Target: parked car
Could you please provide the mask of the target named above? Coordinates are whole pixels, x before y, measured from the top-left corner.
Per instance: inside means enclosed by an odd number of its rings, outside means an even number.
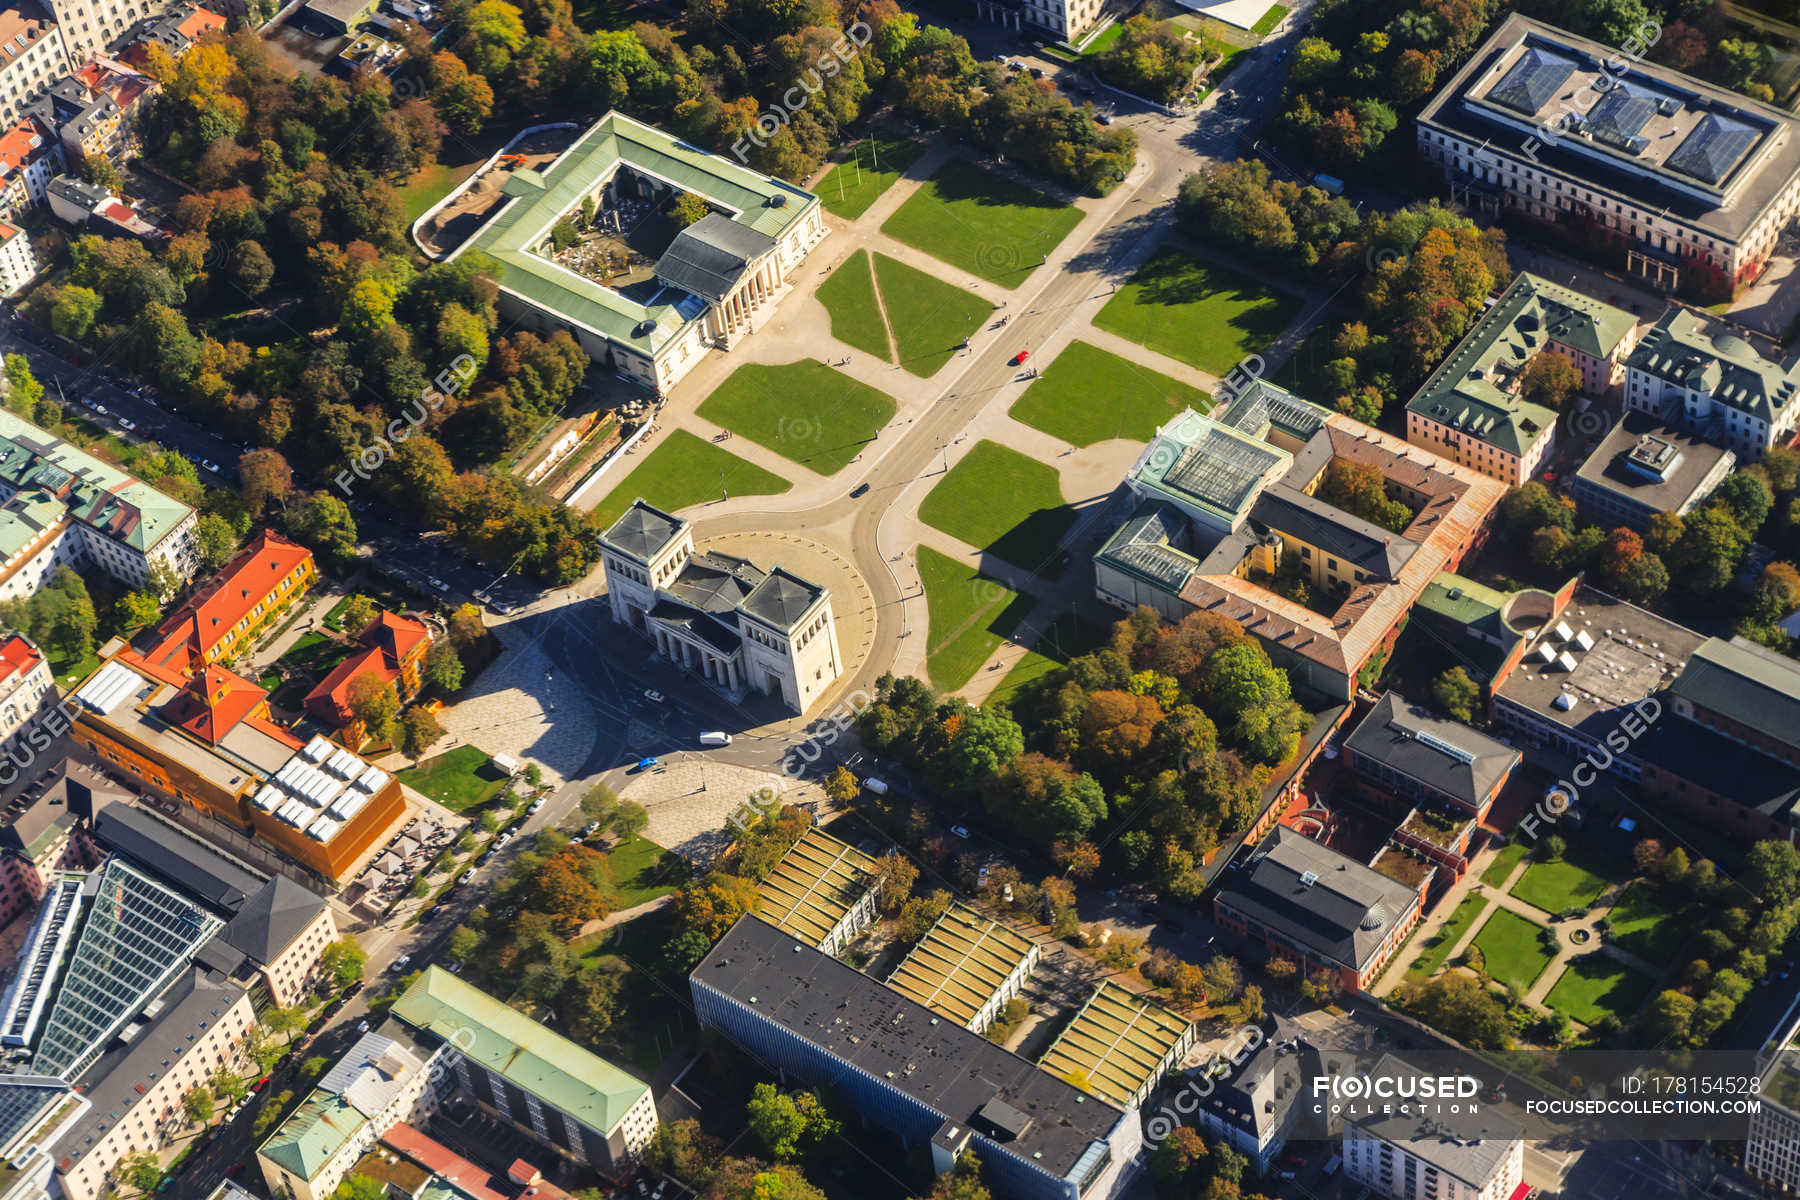
[[[135,431],[137,427],[136,423],[128,418],[122,417],[119,420],[120,426],[128,432]]]
[[[971,836],[969,831],[966,827],[959,825],[953,825],[950,830],[953,835],[963,839],[967,839]]]
[[[665,699],[664,695],[659,691],[652,689],[646,689],[643,693],[644,697],[651,702],[659,704],[664,703]]]

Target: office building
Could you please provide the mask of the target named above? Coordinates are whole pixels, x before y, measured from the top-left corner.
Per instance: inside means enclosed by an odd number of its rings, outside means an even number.
[[[1095,25],[1102,8],[1100,0],[977,0],[977,15],[982,19],[1012,31],[1068,42],[1077,42]]]
[[[827,233],[818,197],[614,111],[601,118],[552,162],[540,168],[513,169],[501,185],[502,201],[482,214],[480,226],[447,256],[481,252],[499,264],[500,308],[507,319],[541,331],[569,330],[598,364],[662,395],[699,362],[710,347],[729,348],[767,322],[809,253]],[[711,213],[676,233],[650,270],[618,276],[556,261],[550,235],[554,225],[594,202],[602,223],[622,206],[659,206],[683,192],[706,200]],[[429,212],[418,226],[429,230],[437,216]],[[351,9],[361,0],[342,0]],[[456,193],[445,205],[454,210]]]
[[[1390,1200],[1521,1200],[1530,1189],[1522,1184],[1524,1128],[1480,1104],[1478,1115],[1464,1115],[1447,1126],[1405,1104],[1362,1106],[1375,1111],[1345,1117],[1342,1134],[1343,1167],[1346,1183],[1363,1186]],[[1425,1073],[1389,1055],[1384,1055],[1373,1074],[1377,1077],[1418,1077]]]
[[[0,411],[0,600],[30,597],[63,565],[101,570],[132,590],[147,587],[152,568],[160,568],[178,582],[190,577],[199,561],[194,534],[197,519],[193,509],[9,412]]]
[[[1349,992],[1359,992],[1371,985],[1421,917],[1423,882],[1414,887],[1345,856],[1285,826],[1279,826],[1259,844],[1243,867],[1229,875],[1214,896],[1214,919],[1239,934],[1262,943],[1271,956],[1292,958],[1304,972],[1330,974]]]
[[[1679,73],[1614,45],[1575,35],[1515,13],[1507,17],[1428,103],[1417,118],[1418,153],[1428,173],[1442,177],[1457,201],[1558,226],[1571,241],[1592,246],[1601,259],[1664,289],[1683,287],[1720,300],[1758,273],[1800,203],[1800,122],[1790,113]],[[1654,24],[1633,39],[1656,39]]]
[[[694,550],[692,523],[652,507],[640,498],[600,537],[612,620],[651,641],[660,655],[739,697],[753,691],[779,698],[795,714],[806,712],[837,679],[843,670],[829,591],[773,564],[766,572],[742,557]]]
[[[1756,461],[1772,447],[1793,441],[1800,415],[1800,354],[1778,362],[1769,359],[1726,326],[1686,308],[1672,308],[1647,332],[1626,362],[1625,409],[1646,413],[1666,425],[1689,432],[1733,451],[1741,461]]]
[[[1380,796],[1399,797],[1409,804],[1452,815],[1457,819],[1482,821],[1522,759],[1519,751],[1462,723],[1443,718],[1389,690],[1343,742],[1344,762]]]
[[[1732,470],[1736,462],[1735,453],[1689,432],[1665,426],[1647,412],[1630,411],[1614,426],[1569,481],[1570,492],[1585,520],[1609,529],[1624,527],[1643,532],[1657,513],[1687,514],[1702,502]]]
[[[409,807],[394,776],[319,736],[304,744],[270,718],[267,694],[255,684],[215,663],[189,677],[123,653],[106,662],[76,690],[75,740],[157,796],[183,804],[224,825],[223,834],[260,840],[333,885],[351,877],[405,819]]]
[[[1104,979],[1040,1059],[1040,1067],[1126,1110],[1142,1105],[1199,1036],[1194,1025],[1155,1002],[1110,980]]]
[[[1554,448],[1559,412],[1521,397],[1521,374],[1538,354],[1555,354],[1567,360],[1579,372],[1581,393],[1600,398],[1623,379],[1623,360],[1636,342],[1636,320],[1631,314],[1530,274],[1519,274],[1407,404],[1407,440],[1515,487],[1534,476]]]
[[[811,825],[760,886],[758,912],[767,921],[829,954],[838,954],[875,919],[880,880],[873,860],[867,855]]]
[[[1492,512],[1506,490],[1499,481],[1257,381],[1209,417],[1188,410],[1157,431],[1125,482],[1136,507],[1094,558],[1098,598],[1127,612],[1147,604],[1170,622],[1201,609],[1236,621],[1257,638],[1297,685],[1338,701],[1350,699],[1365,668],[1384,660],[1412,603],[1440,571],[1455,569],[1486,537]],[[1380,472],[1388,493],[1415,511],[1405,528],[1396,533],[1334,506],[1316,495],[1333,460]],[[1276,591],[1268,580],[1290,575],[1306,585],[1306,604]]]
[[[655,1130],[658,1118],[649,1086],[630,1073],[584,1049],[440,967],[428,966],[390,1009],[395,1022],[407,1029],[435,1072],[442,1071],[462,1096],[553,1152],[606,1173],[618,1172],[641,1156]]]
[[[929,1147],[936,1170],[949,1170],[965,1150],[979,1156],[992,1191],[1003,1200],[1106,1200],[1126,1182],[1143,1143],[1139,1115],[1056,1076],[848,965],[809,947],[752,914],[739,919],[689,977],[695,1011],[703,1028],[717,1031],[780,1075],[785,1083],[828,1086],[866,1122],[889,1131],[912,1149]]]
[[[889,987],[974,1033],[985,1033],[1009,1000],[1018,995],[1039,960],[1042,948],[1032,939],[959,903],[951,905],[889,976]]]
[[[1272,1015],[1254,1031],[1254,1041],[1240,1029],[1225,1044],[1224,1072],[1215,1077],[1214,1086],[1199,1102],[1198,1121],[1210,1139],[1223,1141],[1248,1159],[1258,1174],[1267,1175],[1289,1140],[1321,1141],[1335,1135],[1339,1122],[1328,1115],[1312,1113],[1311,1079],[1354,1072],[1355,1061],[1349,1056],[1323,1050],[1305,1038],[1302,1028],[1284,1018]]]
[[[1744,1170],[1767,1187],[1784,1195],[1800,1194],[1800,1047],[1795,1040],[1800,1033],[1800,1020],[1795,1019],[1800,1000],[1787,1010],[1774,1034],[1758,1052],[1757,1067],[1761,1084],[1758,1093],[1761,1103],[1751,1115],[1743,1155]]]

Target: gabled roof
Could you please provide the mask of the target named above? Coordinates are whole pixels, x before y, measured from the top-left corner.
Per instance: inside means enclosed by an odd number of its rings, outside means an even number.
[[[353,719],[347,692],[351,681],[366,673],[372,673],[384,682],[392,683],[400,678],[402,665],[420,643],[431,638],[428,628],[413,618],[384,611],[362,631],[359,639],[366,648],[345,658],[306,696],[304,703],[307,710],[341,728]]]
[[[220,933],[226,941],[261,964],[273,962],[308,928],[326,908],[326,901],[277,871],[242,907]]]
[[[157,644],[143,656],[148,661],[186,672],[208,657],[224,637],[259,604],[272,595],[280,581],[313,556],[309,549],[268,530],[262,531],[159,626]]]
[[[437,966],[427,967],[392,1007],[394,1017],[443,1041],[453,1041],[460,1054],[505,1078],[509,1083],[607,1136],[622,1122],[628,1110],[649,1090],[644,1082]]]
[[[403,662],[422,641],[430,640],[430,632],[423,623],[411,617],[383,610],[359,636],[359,641],[381,651],[396,667]]]
[[[1344,742],[1357,758],[1377,762],[1477,809],[1521,759],[1519,751],[1458,722],[1441,718],[1392,691],[1386,693]]]
[[[718,303],[732,293],[751,265],[774,250],[776,245],[775,239],[717,213],[709,214],[680,231],[655,266],[655,274],[662,282]]]
[[[218,745],[228,733],[267,700],[267,694],[258,684],[217,664],[209,664],[189,679],[184,687],[161,708],[163,718],[211,745]]]
[[[1396,881],[1285,826],[1278,826],[1259,846],[1243,868],[1228,874],[1217,896],[1220,903],[1288,937],[1315,956],[1361,971],[1396,925],[1418,902],[1418,894]]]
[[[257,1152],[298,1178],[310,1180],[368,1123],[368,1118],[341,1096],[316,1089],[282,1124]]]
[[[1729,642],[1716,638],[1707,639],[1689,658],[1685,667],[1670,685],[1671,693],[1699,708],[1715,713],[1789,747],[1800,747],[1800,664],[1743,638],[1733,637]]]

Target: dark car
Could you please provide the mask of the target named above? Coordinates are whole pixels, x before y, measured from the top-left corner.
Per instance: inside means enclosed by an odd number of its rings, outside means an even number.
[[[870,491],[870,484],[865,482],[856,486],[849,494],[852,499],[858,498],[866,494]]]

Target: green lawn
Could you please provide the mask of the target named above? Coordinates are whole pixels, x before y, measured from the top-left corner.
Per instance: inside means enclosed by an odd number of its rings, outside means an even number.
[[[1209,394],[1084,342],[1074,341],[1058,355],[1009,410],[1014,419],[1075,445],[1084,447],[1113,437],[1147,442],[1158,427],[1188,406],[1204,413],[1212,407]]]
[[[473,173],[481,159],[458,165],[438,163],[417,172],[399,189],[403,207],[405,225],[409,227],[430,208],[450,193],[456,186]]]
[[[888,256],[875,254],[876,272],[890,327],[898,347],[900,366],[917,377],[928,378],[944,366],[956,353],[961,344],[994,314],[991,303]]]
[[[1630,884],[1608,915],[1611,940],[1624,950],[1654,964],[1664,964],[1672,961],[1686,939],[1687,931],[1682,928],[1679,909],[1666,904],[1649,883],[1641,880]]]
[[[1538,939],[1543,927],[1508,910],[1496,910],[1473,940],[1485,959],[1487,973],[1498,981],[1514,986],[1522,993],[1528,990],[1553,957],[1542,948]]]
[[[1088,652],[1104,641],[1103,631],[1080,621],[1071,613],[1058,618],[1049,630],[1038,638],[1022,659],[1009,670],[990,696],[989,700],[1010,701],[1024,687],[1057,669],[1071,658]]]
[[[965,161],[952,159],[936,172],[881,226],[884,233],[956,267],[1004,287],[1016,288],[1062,241],[1083,218],[1080,210]]]
[[[683,882],[685,875],[683,860],[678,857],[670,858],[662,847],[639,835],[607,850],[608,864],[617,892],[619,910],[628,909],[673,891]]]
[[[1123,22],[1115,20],[1113,24],[1090,41],[1080,52],[1081,57],[1092,57],[1103,53],[1112,47],[1123,33]]]
[[[399,772],[401,782],[457,812],[483,804],[493,797],[507,782],[501,771],[485,769],[491,756],[472,745],[463,745],[441,755],[422,761],[419,765]]]
[[[1600,953],[1594,953],[1569,961],[1567,968],[1545,997],[1545,1005],[1585,1025],[1594,1025],[1609,1013],[1628,1025],[1656,984],[1654,980]]]
[[[817,361],[803,360],[782,365],[746,364],[735,371],[698,409],[699,415],[821,474],[832,475],[852,460],[895,414],[897,406],[889,396]]]
[[[316,630],[301,635],[277,660],[278,664],[291,670],[309,672],[322,675],[328,673],[356,650],[356,646],[339,642]]]
[[[1503,847],[1484,871],[1481,877],[1482,884],[1498,888],[1503,886],[1518,864],[1530,854],[1530,847],[1523,843],[1513,842]]]
[[[1477,895],[1469,895],[1464,898],[1431,941],[1423,949],[1409,973],[1428,978],[1442,967],[1457,942],[1487,907],[1487,898]]]
[[[322,619],[322,623],[325,627],[337,632],[343,632],[343,614],[354,597],[353,593],[341,597],[331,608]]]
[[[858,251],[837,268],[817,289],[816,297],[826,309],[830,319],[832,337],[852,347],[874,355],[884,361],[892,361],[886,326],[878,304],[868,251]]]
[[[1014,591],[955,560],[926,546],[917,548],[919,568],[926,592],[929,627],[927,634],[927,673],[934,686],[947,693],[964,686],[1030,609],[1034,598]]]
[[[817,194],[828,211],[849,221],[859,217],[886,191],[925,150],[924,144],[910,139],[873,135],[851,146],[851,158],[832,167],[811,190]]]
[[[675,512],[698,503],[720,499],[721,486],[732,495],[761,495],[785,493],[791,486],[788,481],[746,461],[685,430],[674,429],[656,446],[594,510],[602,526],[609,526],[640,496],[665,511]]]
[[[928,524],[976,548],[982,549],[1026,570],[1054,577],[1059,553],[1057,543],[1076,518],[1072,509],[1063,501],[1056,469],[996,442],[983,439],[924,497],[918,516]]]
[[[1296,315],[1301,302],[1221,267],[1205,266],[1178,250],[1163,250],[1148,261],[1095,318],[1096,326],[1223,378],[1249,354],[1266,346]]]
[[[1267,12],[1253,24],[1251,31],[1259,35],[1265,36],[1272,32],[1291,9],[1283,4],[1274,4]]]
[[[1513,896],[1552,914],[1571,908],[1588,907],[1610,885],[1607,879],[1566,858],[1556,862],[1534,862],[1510,891]]]

